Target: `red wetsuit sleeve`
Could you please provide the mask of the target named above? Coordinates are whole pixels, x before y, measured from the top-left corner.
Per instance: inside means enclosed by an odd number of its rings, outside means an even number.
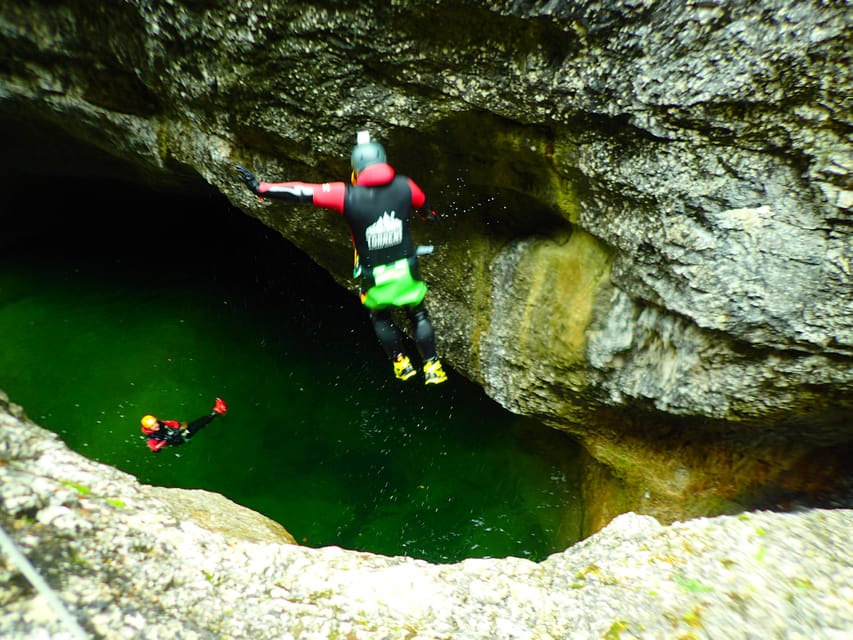
[[[434,222],[438,220],[437,214],[430,208],[425,195],[421,188],[410,178],[408,180],[410,189],[412,194],[412,204],[416,214],[421,219],[428,222]]]
[[[342,182],[327,183],[319,184],[300,182],[286,182],[276,183],[260,182],[258,189],[258,195],[294,204],[303,203],[310,203],[317,207],[331,209],[343,214],[346,185]]]
[[[181,423],[179,421],[171,420],[161,420],[160,422],[161,424],[170,428],[176,429],[181,427]]]
[[[333,182],[331,183],[325,183],[321,185],[316,185],[320,188],[314,190],[313,195],[313,206],[333,210],[342,215],[344,207],[346,188],[346,184],[342,182]]]
[[[424,193],[420,187],[410,178],[408,180],[412,196],[411,200],[412,204],[415,209],[420,209],[424,205],[426,201],[426,197]]]
[[[151,451],[156,452],[160,450],[167,445],[166,440],[162,440],[148,439],[146,443],[148,447]]]

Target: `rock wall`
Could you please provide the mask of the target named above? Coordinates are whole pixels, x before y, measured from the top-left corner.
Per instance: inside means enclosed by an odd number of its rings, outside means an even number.
[[[147,640],[274,640],[346,638],[353,640],[480,640],[640,638],[745,638],[790,637],[837,640],[853,632],[852,510],[808,510],[793,514],[758,512],[661,526],[654,518],[626,513],[586,541],[537,563],[517,558],[467,560],[439,566],[405,557],[388,557],[330,547],[316,549],[296,545],[284,528],[214,493],[152,488],[123,473],[72,452],[53,434],[28,420],[21,409],[0,392],[0,538],[0,636],[21,640],[97,638]]]
[[[572,433],[624,484],[632,508],[667,519],[716,511],[784,478],[796,489],[811,481],[795,472],[817,448],[850,444],[853,377],[851,117],[850,10],[846,3],[788,0],[717,3],[590,1],[563,3],[487,1],[370,3],[152,2],[95,3],[0,0],[0,131],[5,141],[4,174],[118,175],[165,190],[215,188],[246,212],[290,238],[350,289],[348,235],[334,216],[254,199],[238,183],[232,165],[240,160],[266,179],[345,180],[355,131],[367,127],[387,146],[392,164],[424,186],[446,224],[418,231],[418,240],[437,244],[437,253],[423,262],[442,357],[510,410]]]

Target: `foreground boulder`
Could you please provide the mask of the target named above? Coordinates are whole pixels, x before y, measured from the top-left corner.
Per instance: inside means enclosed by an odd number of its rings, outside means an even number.
[[[94,638],[148,640],[247,640],[326,639],[489,640],[639,638],[765,638],[782,637],[839,640],[853,631],[853,536],[853,510],[813,510],[784,514],[764,512],[695,520],[663,526],[650,516],[624,514],[594,536],[539,563],[516,558],[468,560],[441,566],[405,557],[389,557],[331,547],[317,549],[296,545],[283,527],[216,494],[142,486],[134,477],[70,451],[55,435],[28,420],[21,409],[0,393],[0,534],[5,542],[0,568],[0,636],[25,640]],[[44,582],[39,590],[26,578],[28,569]]]

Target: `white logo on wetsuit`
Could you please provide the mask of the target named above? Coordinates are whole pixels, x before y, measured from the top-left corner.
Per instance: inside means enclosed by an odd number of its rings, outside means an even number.
[[[386,212],[374,223],[365,229],[365,239],[369,250],[377,250],[401,244],[403,240],[403,230],[402,221],[396,218],[396,212],[391,210],[390,214]]]

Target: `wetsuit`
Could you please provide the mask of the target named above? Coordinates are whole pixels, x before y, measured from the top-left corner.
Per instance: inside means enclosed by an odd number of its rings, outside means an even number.
[[[256,190],[257,195],[292,203],[310,203],[316,207],[330,209],[342,214],[349,226],[353,243],[360,261],[362,302],[369,309],[375,332],[387,355],[392,358],[404,352],[403,335],[391,320],[391,307],[404,308],[413,326],[415,341],[424,360],[436,358],[434,330],[423,301],[427,288],[421,277],[414,244],[409,229],[409,219],[413,212],[425,221],[437,221],[436,213],[429,207],[425,194],[412,179],[398,175],[388,163],[377,163],[366,167],[358,174],[356,185],[339,182],[316,184],[297,182],[270,183],[261,181]]]
[[[141,429],[147,438],[147,445],[151,450],[156,452],[168,445],[177,446],[185,444],[192,436],[210,423],[210,422],[221,413],[214,412],[199,418],[189,424],[172,420],[157,420],[160,429],[154,431],[142,425]]]

